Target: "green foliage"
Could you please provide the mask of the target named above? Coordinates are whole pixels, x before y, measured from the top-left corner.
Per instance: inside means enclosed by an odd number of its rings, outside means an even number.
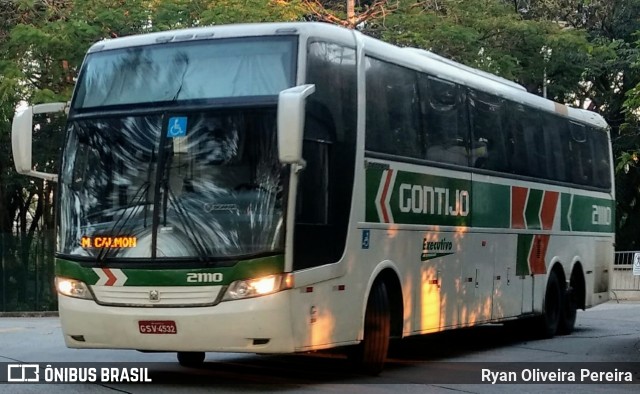
[[[626,92],[626,99],[623,105],[625,111],[627,115],[627,119],[631,122],[640,123],[640,80],[632,89],[631,89]],[[640,39],[634,42],[635,50],[630,55],[630,67],[636,72],[640,72]],[[640,38],[640,30],[633,35],[634,38]]]
[[[545,69],[550,83],[550,96],[562,101],[573,92],[581,79],[588,54],[588,42],[585,32],[573,30],[564,30],[557,24],[547,20],[526,20],[507,2],[484,0],[442,0],[417,3],[402,0],[399,11],[387,17],[383,23],[374,24],[369,30],[383,39],[400,45],[424,48],[457,61],[519,82],[535,93],[541,92]],[[541,52],[546,47],[552,55],[546,59]]]
[[[299,1],[257,0],[226,0],[222,1],[210,2],[208,6],[201,14],[202,24],[212,25],[236,23],[269,22],[276,22],[301,20],[304,14],[305,10]]]
[[[92,44],[100,40],[155,31],[226,23],[300,20],[305,13],[299,1],[269,0],[236,1],[230,0],[212,2],[207,0],[64,0],[51,1],[30,0],[0,0],[0,75],[0,257],[6,270],[1,276],[0,309],[39,309],[55,306],[55,297],[50,288],[53,263],[54,227],[51,196],[55,195],[52,185],[17,175],[14,171],[9,148],[11,120],[16,107],[22,102],[33,104],[69,100],[85,53]],[[39,127],[33,134],[33,165],[40,171],[56,172],[64,130],[61,119],[45,117],[33,120]],[[27,211],[33,219],[28,221]]]

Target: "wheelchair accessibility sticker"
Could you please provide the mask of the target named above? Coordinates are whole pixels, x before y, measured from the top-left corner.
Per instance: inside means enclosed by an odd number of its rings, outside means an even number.
[[[169,120],[167,130],[167,136],[170,138],[178,137],[182,137],[186,136],[187,126],[187,117],[170,117]]]

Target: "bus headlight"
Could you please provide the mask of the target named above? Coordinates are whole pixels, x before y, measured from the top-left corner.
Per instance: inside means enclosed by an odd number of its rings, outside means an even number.
[[[275,293],[284,290],[293,288],[293,278],[291,274],[277,274],[258,278],[234,281],[230,284],[223,298],[223,301],[234,300],[256,297]]]
[[[71,297],[83,299],[93,299],[92,295],[87,286],[84,282],[74,279],[64,278],[60,277],[56,277],[55,280],[56,288],[59,294]]]

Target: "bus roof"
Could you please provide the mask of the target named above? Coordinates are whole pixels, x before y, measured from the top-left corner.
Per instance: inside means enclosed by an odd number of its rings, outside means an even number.
[[[510,80],[461,64],[424,50],[415,48],[402,48],[365,35],[359,32],[334,25],[318,22],[284,22],[278,23],[237,24],[193,28],[144,34],[104,40],[96,43],[89,49],[89,53],[107,50],[172,42],[182,42],[215,38],[248,37],[256,36],[297,34],[310,37],[354,43],[358,41],[363,44],[366,53],[376,58],[427,73],[436,77],[459,83],[512,101],[571,118],[571,119],[601,128],[608,128],[606,121],[597,113],[560,104],[528,92],[524,87]]]

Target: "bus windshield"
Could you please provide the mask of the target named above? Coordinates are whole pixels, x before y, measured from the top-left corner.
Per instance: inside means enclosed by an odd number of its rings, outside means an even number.
[[[176,259],[218,261],[283,251],[283,167],[278,159],[276,147],[276,99],[279,92],[294,85],[296,37],[281,36],[208,40],[152,45],[109,50],[88,55],[80,77],[70,116],[60,179],[59,252],[67,256],[83,256],[101,261],[107,258]],[[241,99],[240,106],[229,106]]]
[[[280,91],[293,86],[295,63],[295,38],[287,36],[209,40],[141,46],[103,51],[89,54],[82,71],[73,105],[74,110],[80,109],[124,105],[255,96],[276,96]]]
[[[278,159],[276,147],[276,114],[274,109],[204,110],[181,112],[179,116],[164,115],[118,116],[74,120],[70,121],[60,180],[60,253],[67,255],[106,258],[183,258],[220,259],[259,254],[281,252],[283,248],[282,166]]]

